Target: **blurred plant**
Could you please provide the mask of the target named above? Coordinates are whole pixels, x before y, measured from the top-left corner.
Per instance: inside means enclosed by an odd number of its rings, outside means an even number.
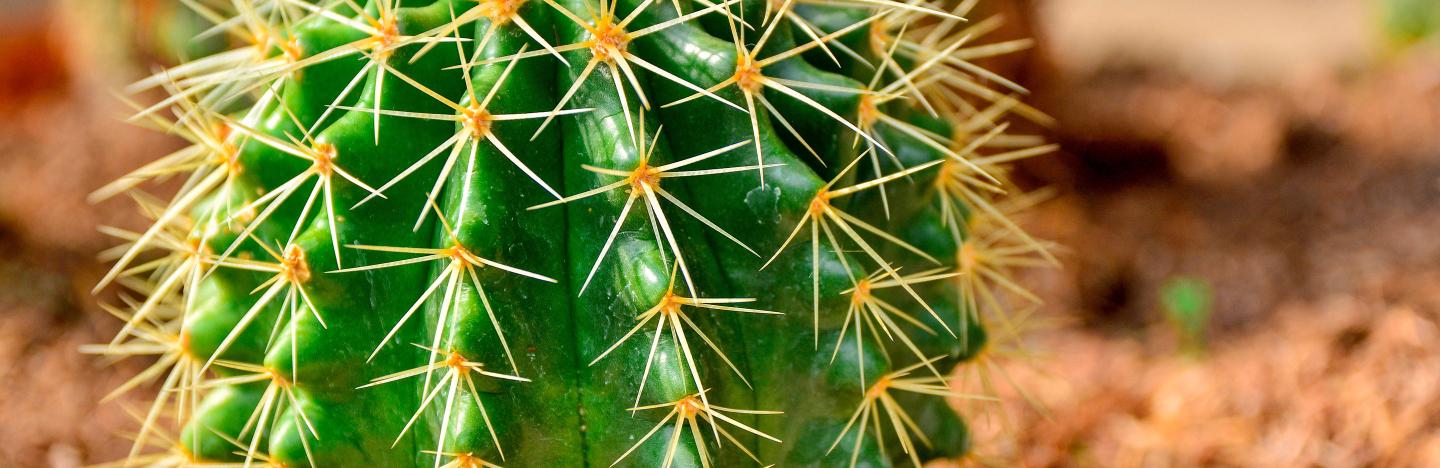
[[[1194,277],[1180,276],[1171,278],[1162,285],[1160,293],[1163,314],[1166,321],[1175,332],[1179,343],[1179,349],[1182,354],[1197,356],[1203,355],[1207,347],[1207,332],[1211,315],[1212,295],[1212,288],[1206,280]]]
[[[1383,6],[1383,25],[1385,33],[1391,41],[1399,45],[1406,46],[1433,39],[1440,31],[1440,1],[1434,0],[1385,0]]]
[[[140,19],[149,23],[148,31],[152,36],[155,52],[164,63],[177,64],[222,52],[229,46],[221,28],[217,28],[198,11],[185,5],[184,1],[149,2],[151,8],[145,9],[150,14]]]

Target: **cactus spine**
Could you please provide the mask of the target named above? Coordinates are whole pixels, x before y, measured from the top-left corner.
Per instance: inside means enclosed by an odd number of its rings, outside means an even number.
[[[163,90],[167,96],[134,117],[192,143],[96,192],[98,198],[128,193],[154,221],[143,231],[108,230],[126,243],[111,252],[115,266],[102,282],[129,290],[111,311],[125,323],[114,341],[91,350],[113,356],[158,355],[156,364],[116,392],[155,382],[163,389],[140,419],[129,463],[226,463],[328,466],[729,466],[752,463],[792,466],[883,466],[965,455],[970,448],[967,427],[943,400],[959,394],[965,366],[982,366],[990,323],[1011,334],[1007,303],[1035,298],[1007,278],[1010,269],[1054,262],[1044,244],[1024,234],[1009,218],[1034,197],[1013,196],[1005,165],[1054,150],[1034,137],[1006,132],[1011,115],[1045,124],[1045,116],[1014,99],[1019,87],[973,62],[1024,48],[1027,41],[985,42],[997,21],[964,21],[975,1],[453,0],[406,1],[196,0],[186,3],[239,47],[173,67],[137,83],[131,91]],[[142,194],[142,183],[174,176],[184,182],[168,201]]]

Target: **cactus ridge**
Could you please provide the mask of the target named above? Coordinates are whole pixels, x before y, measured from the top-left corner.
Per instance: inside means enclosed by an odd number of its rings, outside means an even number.
[[[1056,150],[1037,136],[1012,132],[1012,118],[1048,126],[1050,118],[1017,100],[1024,88],[975,62],[1028,48],[1029,40],[985,42],[1001,21],[974,19],[976,0],[369,0],[187,0],[186,5],[214,25],[202,37],[224,36],[237,47],[162,70],[126,90],[165,94],[153,105],[135,104],[134,121],[180,137],[190,144],[95,191],[95,201],[127,194],[153,223],[143,231],[104,228],[122,243],[102,255],[115,264],[96,287],[118,286],[120,304],[103,308],[125,323],[112,341],[83,349],[114,358],[152,356],[156,361],[106,398],[152,385],[161,389],[142,411],[126,465],[259,464],[286,466],[887,466],[974,454],[967,426],[946,400],[981,409],[994,400],[999,347],[1015,347],[1034,296],[1010,277],[1016,269],[1056,265],[1052,245],[1024,233],[1012,218],[1045,198],[1046,192],[1021,193],[1008,177],[1010,163]],[[180,178],[177,193],[165,200],[145,194],[145,184]]]

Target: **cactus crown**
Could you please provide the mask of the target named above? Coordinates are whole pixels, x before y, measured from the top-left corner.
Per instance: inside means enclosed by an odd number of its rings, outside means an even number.
[[[1016,100],[1020,87],[974,62],[1025,48],[1029,41],[987,41],[999,20],[969,20],[977,2],[873,0],[372,0],[193,0],[184,2],[238,47],[171,67],[136,83],[129,91],[162,90],[167,97],[137,109],[136,119],[191,143],[97,191],[96,199],[128,193],[154,222],[141,232],[106,228],[125,243],[110,252],[115,265],[99,284],[123,286],[122,307],[105,307],[125,324],[111,343],[86,349],[115,357],[154,355],[159,360],[115,393],[156,382],[162,389],[143,413],[128,463],[224,462],[299,465],[566,466],[886,465],[968,453],[970,433],[943,397],[989,400],[987,344],[1014,335],[1009,303],[1038,299],[1008,278],[1011,270],[1054,262],[1047,245],[1023,233],[1010,217],[1039,198],[1014,191],[1005,165],[1054,150],[1034,136],[1008,132],[1011,116],[1046,124],[1046,116]],[[180,178],[179,192],[165,201],[143,194],[142,183]]]

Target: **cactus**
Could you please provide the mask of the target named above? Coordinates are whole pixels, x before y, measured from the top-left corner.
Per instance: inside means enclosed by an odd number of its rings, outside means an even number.
[[[417,1],[195,0],[185,3],[238,47],[156,73],[129,91],[165,93],[154,105],[138,105],[135,119],[191,143],[95,192],[97,200],[127,193],[154,222],[144,230],[105,229],[125,242],[107,253],[114,266],[96,289],[118,283],[122,304],[105,308],[124,322],[114,341],[87,349],[114,358],[155,355],[156,362],[113,395],[149,384],[161,389],[138,417],[129,464],[241,463],[292,466],[744,466],[886,466],[964,455],[971,449],[968,430],[945,397],[985,399],[983,389],[963,394],[957,371],[1014,330],[1006,304],[1034,297],[1007,278],[1010,270],[1053,262],[1045,244],[1024,234],[1009,218],[1036,197],[1017,195],[1006,176],[1008,163],[1054,150],[1034,136],[1007,132],[1010,116],[1047,124],[1045,116],[1014,98],[1024,90],[974,61],[1023,49],[1029,41],[985,42],[998,20],[965,21],[976,1],[446,0]],[[181,188],[169,200],[147,196],[141,185],[174,178]]]

